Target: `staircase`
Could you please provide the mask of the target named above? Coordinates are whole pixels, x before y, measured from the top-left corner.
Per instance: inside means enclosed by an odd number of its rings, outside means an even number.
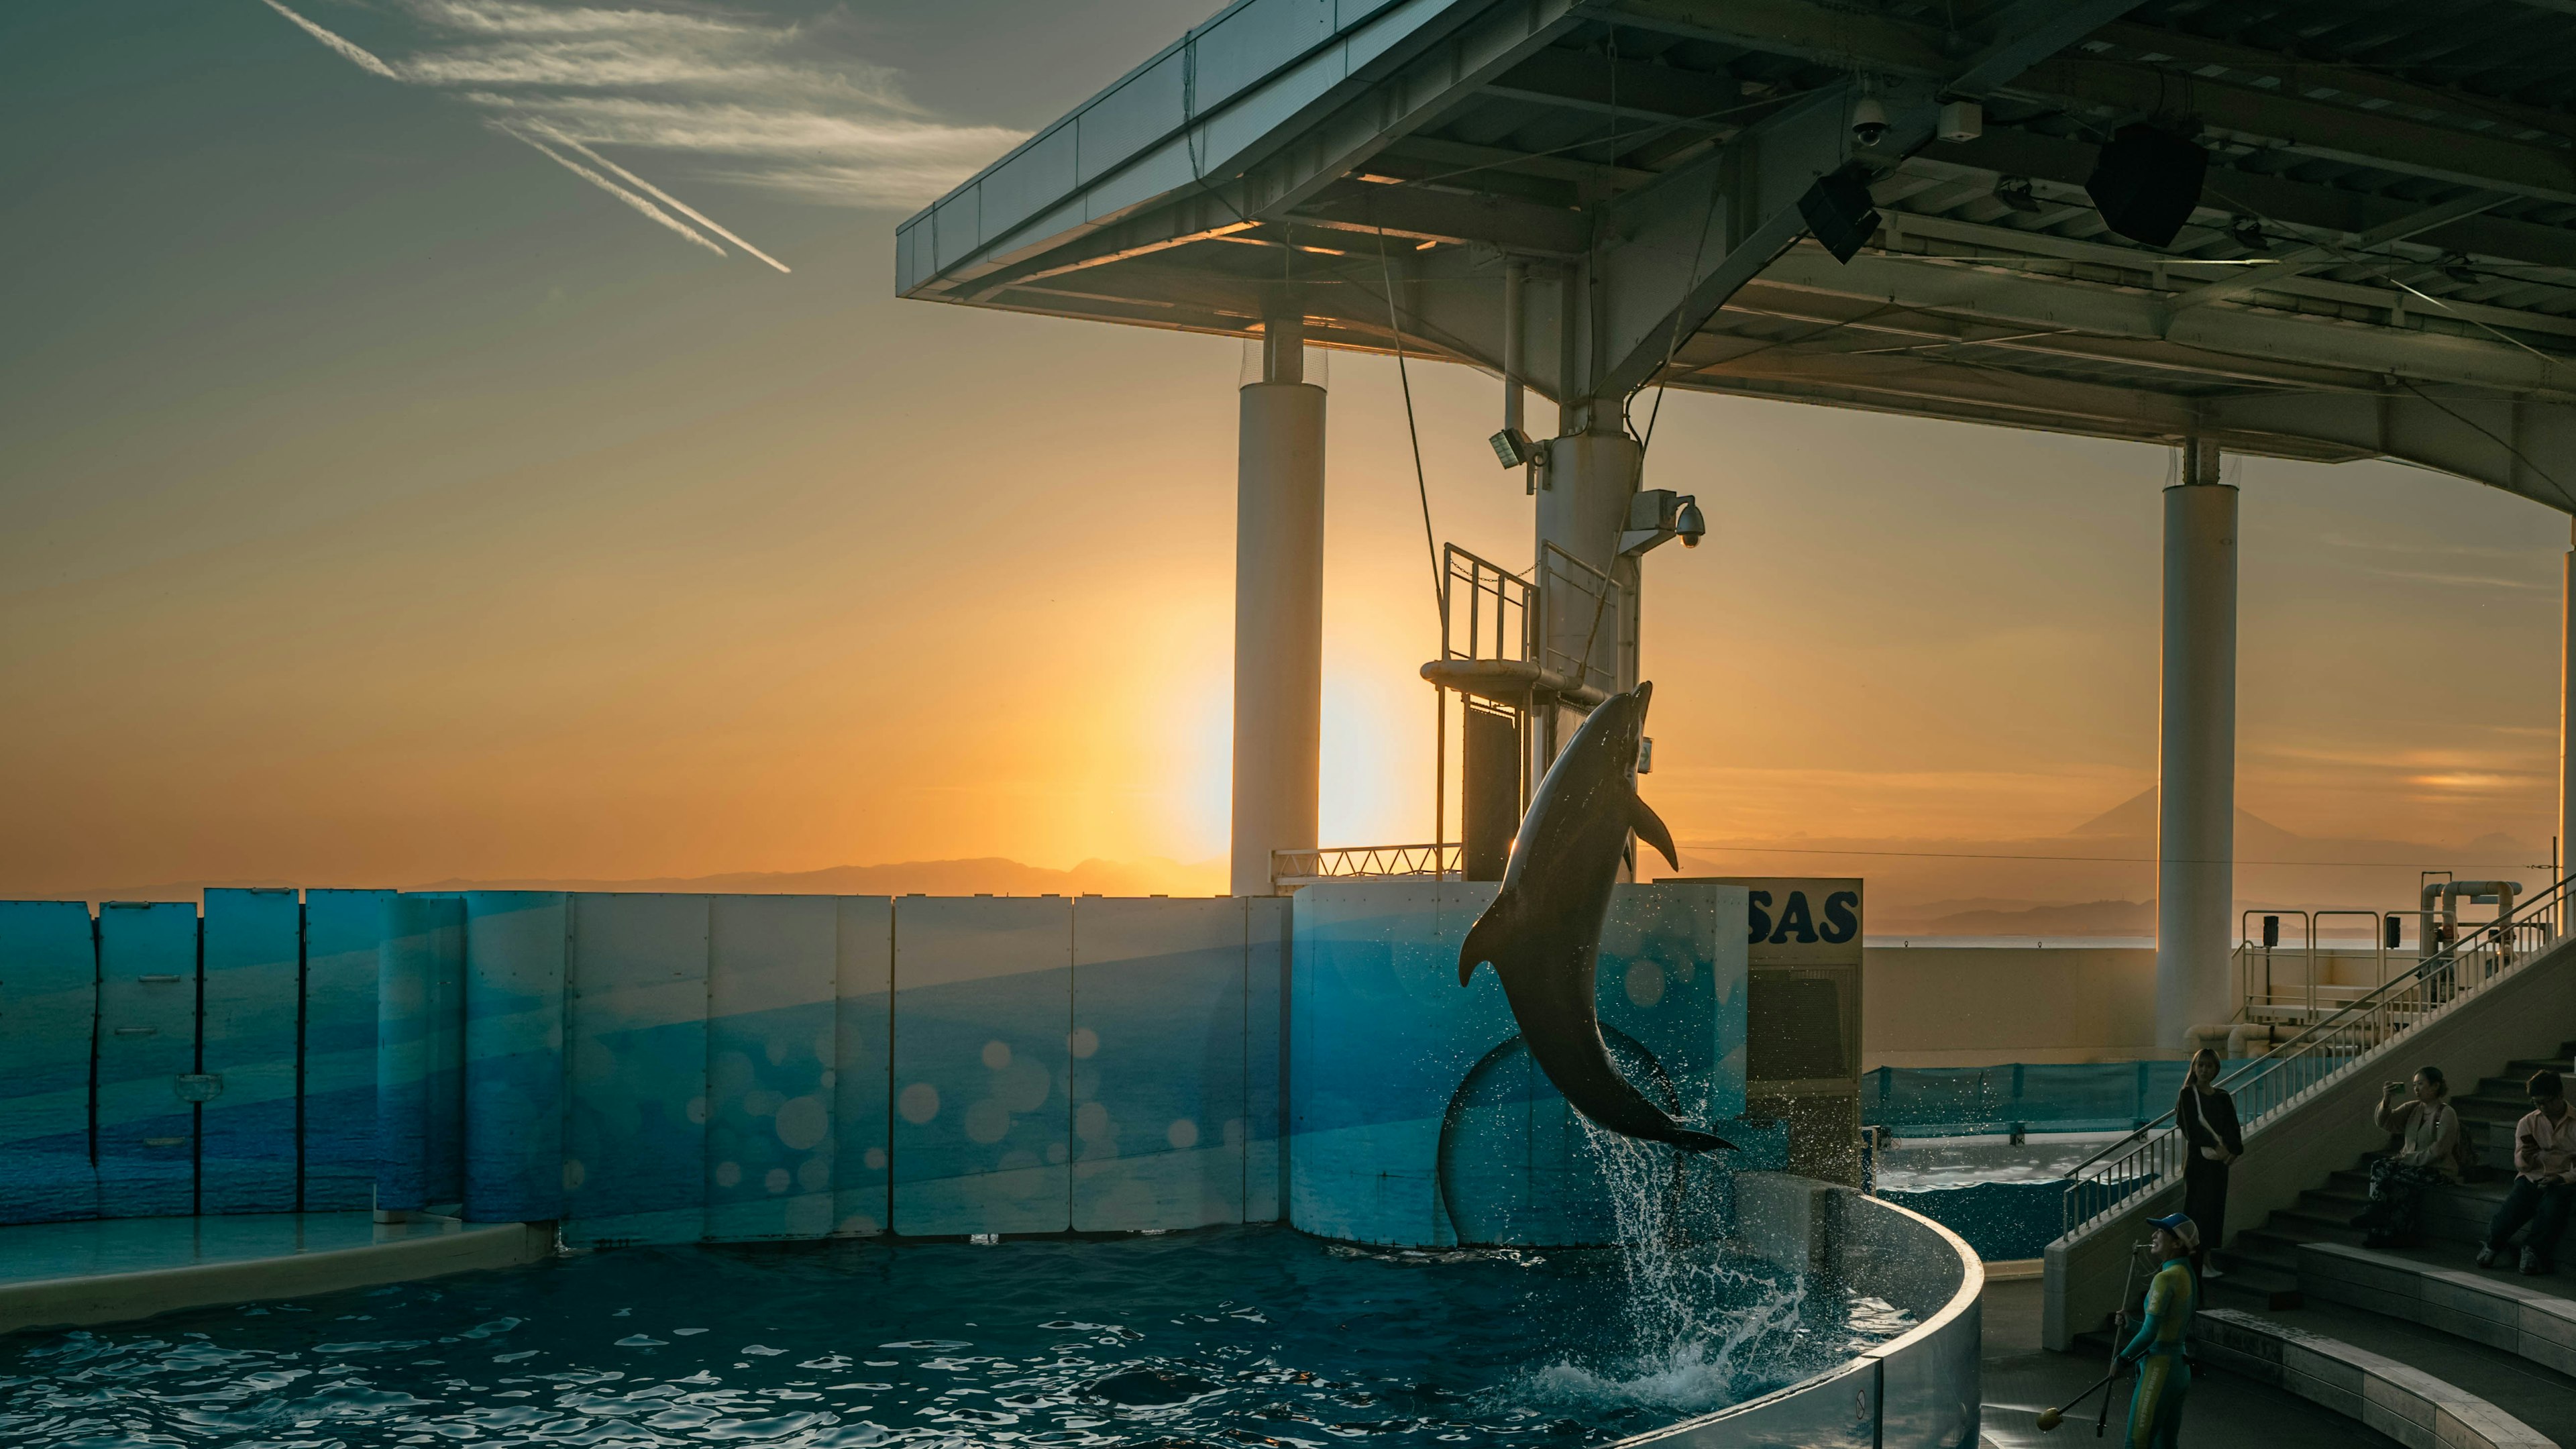
[[[2272,1213],[2254,1228],[2236,1233],[2222,1255],[2227,1271],[2208,1285],[2210,1303],[2267,1310],[2298,1307],[2298,1246],[2318,1241],[2360,1246],[2365,1234],[2348,1224],[2367,1207],[2369,1153],[2364,1153],[2319,1186],[2302,1191],[2293,1205]],[[2465,1265],[2510,1182],[2513,1126],[2530,1107],[2523,1088],[2530,1074],[2546,1067],[2576,1079],[2576,1041],[2561,1042],[2554,1056],[2510,1059],[2501,1073],[2481,1078],[2474,1092],[2452,1099],[2483,1167],[2485,1180],[2430,1190],[2424,1214],[2429,1247],[2400,1254],[2421,1253]],[[2576,1258],[2576,1242],[2562,1248],[2562,1256]]]
[[[2566,1038],[2576,1031],[2576,940],[2549,928],[2576,907],[2566,880],[2531,902],[2527,915],[2491,924],[2256,1058],[2233,1066],[2222,1081],[2235,1096],[2248,1150],[2231,1173],[2229,1221],[2259,1224],[2225,1249],[2246,1265],[2240,1291],[2266,1305],[2298,1290],[2292,1268],[2298,1244],[2358,1238],[2346,1225],[2363,1204],[2361,1166],[2387,1139],[2371,1122],[2383,1081],[2402,1080],[2421,1064],[2441,1065],[2454,1081],[2484,1079],[2456,1102],[2488,1162],[2502,1164],[2512,1123],[2524,1109],[2519,1083],[2530,1068],[2567,1052]],[[2041,1342],[2060,1352],[2107,1321],[2121,1296],[2131,1246],[2144,1237],[2144,1219],[2180,1209],[2185,1147],[2168,1114],[2076,1170],[2066,1193],[2065,1232],[2047,1247]],[[2501,1185],[2476,1184],[2438,1194],[2427,1210],[2433,1231],[2464,1239],[2477,1233]]]

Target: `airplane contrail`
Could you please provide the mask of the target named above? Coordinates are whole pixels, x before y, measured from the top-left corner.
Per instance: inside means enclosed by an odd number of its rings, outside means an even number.
[[[307,19],[277,0],[262,0],[272,9],[305,31],[327,47],[361,68],[386,79],[399,81],[403,78],[387,63],[372,53],[339,35]]]
[[[700,212],[637,175],[550,126],[543,126],[544,133],[551,139],[596,163],[714,231],[746,252],[786,275],[791,269]]]
[[[606,177],[555,151],[538,140],[511,127],[495,122],[493,128],[532,147],[572,172],[619,199],[648,218],[721,257],[726,255],[722,247],[662,210],[651,201],[618,185]]]

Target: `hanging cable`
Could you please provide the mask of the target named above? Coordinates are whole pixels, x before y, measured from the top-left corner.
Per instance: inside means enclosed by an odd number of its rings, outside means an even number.
[[[1435,610],[1445,614],[1445,598],[1438,547],[1433,527],[1414,405],[1410,390],[1405,348],[1383,228],[1381,224],[1377,229],[1379,260],[1389,308],[1389,323],[1395,347],[1428,556],[1435,596]]]

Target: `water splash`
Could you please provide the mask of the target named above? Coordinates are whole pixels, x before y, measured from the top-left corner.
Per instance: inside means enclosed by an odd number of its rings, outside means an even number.
[[[1666,1146],[1629,1139],[1584,1122],[1585,1143],[1609,1194],[1616,1234],[1620,1293],[1616,1325],[1605,1325],[1590,1352],[1560,1360],[1528,1374],[1517,1389],[1529,1401],[1589,1417],[1630,1409],[1682,1414],[1712,1411],[1821,1371],[1890,1332],[1903,1332],[1903,1314],[1832,1284],[1728,1255],[1724,1246],[1733,1222],[1734,1187],[1731,1161],[1723,1154],[1683,1155]]]

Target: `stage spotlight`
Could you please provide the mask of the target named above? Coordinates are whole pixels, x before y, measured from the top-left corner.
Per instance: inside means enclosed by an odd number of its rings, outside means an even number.
[[[2241,247],[2254,253],[2267,253],[2271,250],[2269,241],[2262,231],[2259,221],[2255,218],[2241,216],[2233,219],[2230,229],[2231,238]]]
[[[2030,177],[2005,175],[1998,177],[1993,193],[1996,199],[2011,210],[2023,213],[2035,213],[2041,210],[2041,203],[2033,195]]]
[[[2464,254],[2453,253],[2444,256],[2438,265],[2442,274],[2452,280],[2465,284],[2475,284],[2479,279],[2478,273],[2470,266],[2468,257]]]
[[[2122,127],[2099,152],[2096,166],[2085,187],[2108,227],[2121,236],[2158,248],[2169,246],[2198,203],[2206,173],[2207,153],[2188,139],[2143,123]]]
[[[1881,223],[1866,184],[1846,170],[1820,176],[1801,198],[1797,207],[1812,233],[1838,261],[1846,264],[1868,240]]]

